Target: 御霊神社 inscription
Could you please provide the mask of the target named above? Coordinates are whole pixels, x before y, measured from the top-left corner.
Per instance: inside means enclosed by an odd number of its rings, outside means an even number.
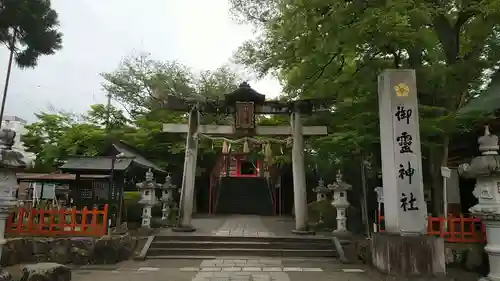
[[[396,233],[418,234],[426,232],[426,208],[423,190],[418,108],[415,74],[413,70],[385,70],[379,77],[379,91],[380,125],[382,158],[383,184],[385,198],[384,202],[386,231]]]

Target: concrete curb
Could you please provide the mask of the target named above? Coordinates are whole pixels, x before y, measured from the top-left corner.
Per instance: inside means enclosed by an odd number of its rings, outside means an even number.
[[[342,263],[348,263],[349,261],[346,257],[342,245],[340,241],[336,236],[332,237],[332,240],[334,244],[335,248],[339,255],[339,258]]]
[[[147,240],[139,254],[140,255],[134,256],[134,260],[141,261],[145,260],[146,258],[147,253],[155,237],[154,235],[150,235]]]

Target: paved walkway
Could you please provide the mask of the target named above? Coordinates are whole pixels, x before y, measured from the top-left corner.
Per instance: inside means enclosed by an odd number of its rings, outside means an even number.
[[[94,281],[98,280],[115,281],[249,281],[302,281],[306,280],[323,281],[375,281],[390,280],[381,277],[365,265],[345,265],[334,259],[260,258],[222,257],[218,259],[202,260],[179,259],[173,260],[148,260],[140,262],[132,261],[127,261],[118,265],[82,267],[73,271],[73,281]],[[193,219],[193,223],[197,230],[193,233],[181,234],[163,230],[161,235],[204,235],[227,236],[283,236],[290,235],[293,228],[293,220],[284,218],[249,216],[229,216],[227,217],[209,217]],[[473,280],[478,279],[466,274],[458,273],[453,280]]]
[[[294,281],[313,280],[317,281],[336,280],[365,281],[372,280],[365,271],[369,269],[358,266],[343,265],[334,259],[286,259],[227,257],[221,257],[220,259],[202,260],[148,260],[141,262],[128,261],[118,266],[99,267],[95,266],[84,267],[75,271],[74,280],[81,281],[105,280],[110,281],[141,281],[146,280],[159,281]],[[207,217],[193,219],[193,224],[198,230],[193,233],[174,233],[163,229],[159,235],[197,235],[266,237],[273,236],[290,236],[294,225],[294,219],[274,217],[244,216],[228,216],[224,217]]]
[[[256,216],[247,216],[243,217],[237,216],[239,217],[231,217],[225,218],[225,223],[218,229],[211,232],[217,236],[241,236],[246,237],[248,236],[253,237],[257,236],[262,237],[274,236],[274,233],[269,231],[266,227],[262,222],[260,217]]]
[[[377,280],[371,278],[368,273],[368,269],[361,266],[345,265],[332,261],[324,260],[278,259],[240,259],[225,258],[214,260],[149,260],[142,262],[127,261],[119,265],[105,266],[88,266],[73,271],[73,281],[93,281],[97,280],[118,281],[220,281],[302,281],[306,280],[325,281],[337,280],[362,281],[370,281]]]
[[[190,236],[195,235],[237,236],[297,236],[291,232],[295,226],[295,222],[293,218],[289,217],[264,217],[252,215],[233,215],[229,216],[203,216],[192,219],[192,225],[196,228],[195,232],[182,233],[176,232],[172,232],[171,229],[162,229],[156,234],[159,235],[175,236],[184,235]],[[318,233],[313,237],[330,236],[332,235],[329,233]]]

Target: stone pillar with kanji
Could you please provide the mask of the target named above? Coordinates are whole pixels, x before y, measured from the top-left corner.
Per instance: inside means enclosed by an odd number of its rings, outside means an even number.
[[[489,258],[490,272],[485,278],[481,278],[482,281],[500,281],[500,167],[499,142],[498,136],[491,134],[488,127],[486,127],[484,135],[478,139],[480,155],[472,159],[471,164],[464,164],[460,165],[458,171],[461,176],[472,179],[476,179],[476,183],[473,192],[474,197],[478,198],[478,204],[473,206],[468,210],[475,216],[480,218],[486,229],[487,240],[487,244],[484,248]]]
[[[328,185],[328,189],[333,193],[333,197],[332,204],[336,209],[337,228],[332,232],[335,234],[345,234],[349,233],[347,229],[347,209],[350,205],[347,199],[347,191],[353,189],[351,185],[343,181],[342,173],[339,170],[336,176],[336,181],[332,184]]]
[[[384,233],[375,233],[372,238],[372,259],[375,267],[381,271],[393,275],[424,277],[438,276],[446,274],[444,254],[444,242],[442,238],[427,236],[427,211],[424,196],[421,145],[419,124],[420,120],[416,74],[414,69],[389,69],[382,72],[378,78],[378,96],[381,156],[384,204],[384,219],[385,229]]]

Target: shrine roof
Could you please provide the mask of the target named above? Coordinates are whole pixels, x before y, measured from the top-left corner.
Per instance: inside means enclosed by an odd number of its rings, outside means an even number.
[[[127,158],[133,158],[133,161],[142,166],[146,168],[151,168],[151,169],[161,173],[166,173],[164,170],[159,167],[149,160],[142,156],[138,150],[122,141],[120,141],[113,144],[112,145],[115,150],[120,153],[122,153],[123,156]]]
[[[20,181],[72,181],[76,180],[76,174],[56,173],[17,173],[16,176]],[[109,175],[81,175],[80,178],[83,179],[105,179],[109,177]]]
[[[139,167],[146,169],[151,169],[153,172],[165,174],[165,171],[143,156],[141,154],[138,150],[122,141],[116,141],[109,145],[108,149],[100,156],[91,157],[81,156],[70,157],[59,169],[65,172],[75,172],[80,171],[102,173],[110,173],[112,166],[114,171],[124,171],[128,169],[132,166]],[[112,155],[117,155],[120,154],[119,158]],[[114,165],[112,162],[114,158]]]
[[[253,102],[257,104],[263,104],[265,101],[265,95],[259,93],[255,90],[251,88],[249,84],[246,82],[244,82],[239,85],[238,89],[237,89],[231,93],[225,94],[225,101],[226,105],[234,105],[237,101],[244,102]]]
[[[102,156],[96,157],[77,157],[69,158],[59,169],[63,171],[85,171],[83,170],[100,171],[104,172],[106,171],[110,171],[113,165],[112,162],[114,157]],[[131,158],[115,158],[113,170],[119,171],[123,171],[129,168],[129,166],[133,163],[135,159]]]

